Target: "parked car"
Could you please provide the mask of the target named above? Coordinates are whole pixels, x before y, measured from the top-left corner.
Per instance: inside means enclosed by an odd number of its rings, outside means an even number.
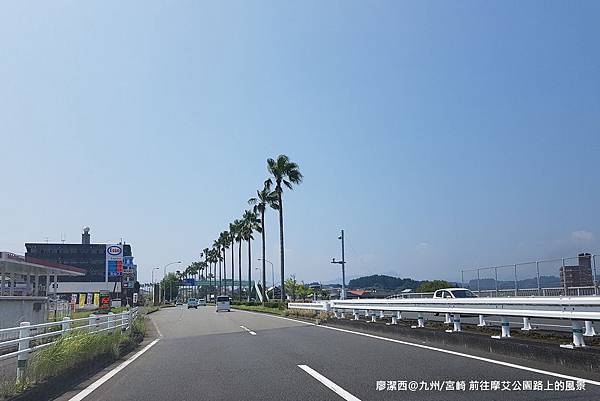
[[[188,309],[193,308],[197,309],[198,307],[198,300],[195,298],[189,298],[187,302],[187,307]]]
[[[468,289],[464,288],[447,288],[445,289],[440,289],[434,292],[433,298],[437,299],[448,298],[452,299],[467,298],[474,298],[478,296]]]
[[[201,298],[199,299],[198,300],[198,305],[201,306],[206,306],[206,300],[202,298]]]
[[[230,297],[228,296],[217,296],[216,301],[216,312],[223,311],[230,311]]]

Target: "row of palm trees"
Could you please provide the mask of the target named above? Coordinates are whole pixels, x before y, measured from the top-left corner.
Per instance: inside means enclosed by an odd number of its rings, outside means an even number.
[[[219,294],[227,293],[227,249],[230,249],[231,295],[234,296],[235,270],[234,262],[235,244],[238,243],[238,298],[242,300],[242,243],[247,242],[248,269],[247,273],[248,281],[247,297],[250,297],[252,290],[251,284],[252,264],[251,243],[254,239],[253,233],[260,233],[262,245],[262,297],[265,301],[266,281],[266,249],[265,215],[269,208],[278,211],[279,221],[280,263],[281,285],[281,300],[285,299],[284,235],[283,194],[284,188],[293,189],[294,185],[299,185],[303,178],[298,165],[290,160],[287,155],[280,155],[275,159],[267,158],[267,169],[270,175],[265,181],[262,188],[258,190],[256,196],[249,199],[248,203],[251,209],[245,210],[241,218],[229,223],[228,230],[221,232],[213,242],[211,246],[203,249],[201,255],[202,260],[191,264],[183,274],[190,276],[205,276],[209,281],[209,287],[218,289]]]

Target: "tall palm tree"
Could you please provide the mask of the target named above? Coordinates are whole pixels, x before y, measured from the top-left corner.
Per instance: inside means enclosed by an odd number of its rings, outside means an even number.
[[[214,248],[213,247],[210,251],[211,260],[213,265],[213,275],[212,273],[213,281],[213,289],[216,295],[217,283],[217,263],[219,260],[219,252]]]
[[[235,282],[234,277],[234,252],[235,234],[235,230],[238,228],[235,226],[235,222],[229,224],[229,232],[228,241],[231,246],[231,277],[232,281],[231,286],[231,297],[233,300],[234,294],[234,286]]]
[[[213,245],[213,253],[217,262],[218,262],[218,290],[219,296],[221,293],[222,280],[221,269],[221,262],[222,260],[220,248],[220,243],[217,238],[217,240],[214,240]],[[216,265],[215,263],[215,267],[216,269]]]
[[[259,232],[262,230],[259,219],[255,213],[251,211],[246,210],[243,215],[243,234],[244,240],[248,241],[248,298],[249,300],[252,290],[251,279],[252,271],[251,242],[254,238],[252,237],[253,232]]]
[[[208,260],[209,254],[208,256],[209,248],[204,248],[201,254],[201,257],[204,256],[205,260],[204,259],[205,265],[205,270],[207,266],[209,269],[209,273],[207,274],[210,274],[210,265],[208,264]],[[210,280],[209,282],[209,289],[210,287]],[[209,277],[208,277],[209,279],[211,278]]]
[[[243,221],[236,219],[233,223],[235,227],[235,241],[239,243],[238,250],[238,272],[239,286],[238,284],[239,299],[241,302],[242,298],[242,268],[241,263],[242,256],[241,258],[242,241],[244,240]]]
[[[275,191],[277,195],[277,200],[279,215],[280,247],[280,263],[281,285],[281,300],[285,300],[285,291],[284,280],[285,276],[284,259],[284,235],[283,212],[283,203],[282,201],[283,189],[282,185],[292,190],[294,184],[297,185],[301,183],[303,179],[302,175],[297,164],[289,160],[288,156],[284,155],[279,155],[276,160],[269,158],[267,161],[267,168],[275,182]]]
[[[226,250],[229,246],[229,234],[226,230],[220,233],[218,240],[220,244],[220,249],[223,253],[222,255],[223,265],[223,292],[225,296],[227,293],[227,282],[226,259]]]
[[[266,253],[265,248],[266,244],[265,219],[265,214],[266,208],[270,206],[274,209],[278,210],[277,198],[277,194],[271,190],[272,183],[270,179],[265,182],[262,190],[257,190],[257,197],[248,199],[248,205],[253,205],[253,213],[260,213],[262,248],[262,294],[263,304],[266,300]]]

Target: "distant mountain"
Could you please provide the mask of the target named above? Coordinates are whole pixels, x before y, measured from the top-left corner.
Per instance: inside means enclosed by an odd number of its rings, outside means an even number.
[[[555,276],[540,276],[540,286],[543,288],[554,288],[561,287],[560,278]],[[537,288],[537,278],[528,278],[530,279],[518,280],[517,282],[518,288],[527,289]],[[479,279],[479,288],[482,290],[492,290],[496,288],[495,280],[491,278]],[[498,280],[498,289],[515,289],[515,282],[507,280]],[[472,289],[478,289],[477,279],[469,280],[468,286]]]
[[[415,289],[419,286],[421,282],[408,278],[400,278],[384,275],[371,275],[350,280],[348,284],[348,288],[373,288],[385,290],[395,290],[400,291],[406,289]]]

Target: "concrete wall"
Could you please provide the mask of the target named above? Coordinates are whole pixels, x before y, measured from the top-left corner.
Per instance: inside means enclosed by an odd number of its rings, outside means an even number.
[[[45,323],[47,319],[48,307],[48,301],[46,297],[33,297],[11,296],[0,296],[0,329],[19,326],[20,322],[28,321],[32,324]]]

